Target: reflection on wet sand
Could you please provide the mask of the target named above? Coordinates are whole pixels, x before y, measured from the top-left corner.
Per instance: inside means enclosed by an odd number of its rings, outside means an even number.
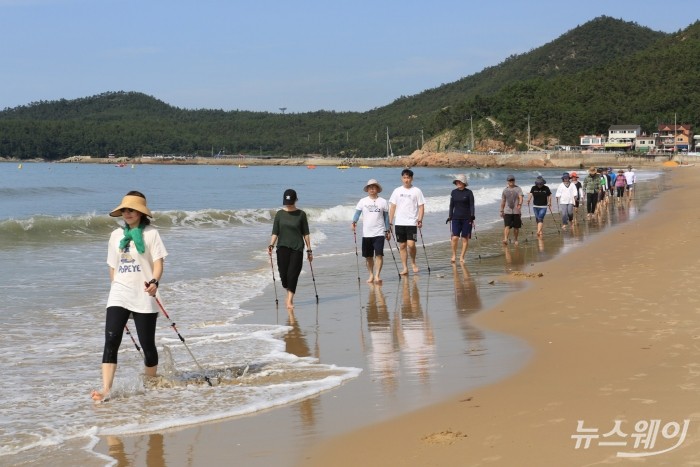
[[[369,333],[370,348],[367,352],[368,362],[372,380],[380,382],[383,392],[388,394],[395,392],[398,386],[399,352],[399,338],[396,332],[396,326],[392,326],[384,294],[380,286],[370,285],[367,309],[367,325]]]
[[[417,277],[413,275],[410,279],[402,280],[401,309],[399,332],[399,341],[401,345],[405,366],[409,374],[417,374],[423,383],[429,380],[434,368],[435,350],[435,343],[433,331],[428,314],[423,312],[420,296]]]
[[[465,353],[472,355],[479,350],[480,346],[477,343],[482,340],[484,336],[480,330],[471,324],[471,318],[473,314],[481,310],[482,304],[476,284],[464,263],[461,263],[459,269],[456,263],[452,265],[454,281],[455,299],[456,309],[459,321],[459,325],[462,330],[468,347]]]
[[[108,454],[117,462],[113,464],[117,467],[124,467],[136,465],[157,466],[162,466],[166,465],[165,460],[163,435],[155,433],[148,435],[148,446],[146,452],[146,459],[138,459],[135,454],[130,456],[126,454],[123,443],[120,437],[116,436],[107,436],[106,439],[109,449]],[[136,454],[144,452],[137,449]]]
[[[293,310],[288,312],[287,324],[292,329],[285,335],[284,339],[286,346],[286,352],[301,357],[314,357],[320,361],[320,351],[317,338],[316,340],[313,355],[308,344],[304,333],[300,327]],[[299,411],[302,427],[308,430],[312,430],[316,422],[316,410],[319,403],[318,397],[313,397],[302,400],[297,405]]]
[[[505,268],[506,272],[517,271],[523,271],[525,264],[525,260],[523,252],[519,246],[515,246],[511,249],[509,245],[503,247],[505,258]]]

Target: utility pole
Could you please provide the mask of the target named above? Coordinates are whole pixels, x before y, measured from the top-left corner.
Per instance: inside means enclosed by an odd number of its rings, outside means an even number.
[[[470,151],[474,151],[474,140],[473,121],[473,115],[470,114],[470,121],[471,139]]]
[[[531,146],[530,127],[530,114],[528,114],[527,121],[528,122],[527,127],[527,150],[529,151]]]

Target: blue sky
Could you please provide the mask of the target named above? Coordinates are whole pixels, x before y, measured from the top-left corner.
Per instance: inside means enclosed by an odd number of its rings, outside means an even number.
[[[375,0],[302,0],[192,1],[166,0],[0,0],[0,109],[43,100],[72,99],[112,91],[139,91],[181,108],[267,111],[306,112],[318,110],[365,111],[388,104],[400,96],[407,96],[457,80],[503,61],[509,55],[523,53],[548,43],[577,26],[603,14],[661,31],[676,32],[697,20],[697,0],[676,0],[667,8],[657,2],[621,0],[588,0],[577,4],[565,1]]]

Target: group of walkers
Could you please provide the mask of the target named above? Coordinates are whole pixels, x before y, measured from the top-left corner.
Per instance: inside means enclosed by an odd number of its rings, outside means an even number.
[[[158,232],[150,223],[152,214],[142,193],[131,190],[109,216],[122,217],[124,224],[113,231],[109,239],[107,259],[111,283],[106,309],[105,338],[102,362],[102,388],[91,392],[92,399],[98,403],[109,400],[117,366],[117,357],[124,331],[130,334],[126,323],[132,315],[143,353],[146,376],[156,376],[158,354],[155,343],[156,320],[160,306],[158,290],[167,252]],[[413,171],[405,168],[401,173],[402,185],[394,189],[388,201],[381,197],[382,185],[372,178],[363,186],[367,195],[357,202],[351,226],[354,234],[358,221],[362,218],[362,253],[369,275],[366,283],[381,285],[384,244],[395,236],[402,266],[399,276],[409,275],[409,269],[415,274],[420,271],[416,261],[416,244],[425,213],[425,199],[421,190],[413,184]],[[286,308],[292,314],[298,279],[302,269],[304,249],[310,264],[313,260],[309,226],[306,213],[297,207],[298,196],[295,190],[289,188],[283,193],[282,208],[275,215],[267,253],[271,256],[276,247],[277,266],[282,285],[286,292]],[[555,193],[564,230],[575,218],[577,209],[585,201],[589,219],[613,195],[617,200],[632,194],[637,177],[631,167],[616,173],[609,168],[598,169],[591,167],[582,183],[576,172],[564,173]],[[474,194],[468,187],[466,174],[454,176],[446,223],[450,224],[452,261],[464,263],[476,216]],[[507,175],[507,184],[501,195],[500,214],[504,222],[503,245],[509,244],[511,230],[517,246],[522,220],[523,190],[516,184],[514,175]],[[552,192],[542,176],[538,176],[528,195],[527,206],[533,205],[537,226],[537,236],[542,238],[544,218],[551,207]]]

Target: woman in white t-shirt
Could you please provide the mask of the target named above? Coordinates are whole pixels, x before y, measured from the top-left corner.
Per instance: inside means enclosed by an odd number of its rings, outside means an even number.
[[[163,273],[163,265],[167,252],[158,232],[150,223],[151,212],[147,207],[145,195],[137,191],[131,191],[122,200],[121,204],[109,214],[113,217],[122,217],[125,225],[114,230],[109,238],[107,261],[109,266],[111,285],[106,310],[105,341],[102,363],[102,390],[92,390],[91,396],[94,401],[103,402],[109,400],[117,365],[117,355],[128,319],[132,315],[144,357],[145,375],[155,377],[158,363],[158,355],[155,343],[155,335],[158,310],[153,298],[157,296],[159,282]]]

